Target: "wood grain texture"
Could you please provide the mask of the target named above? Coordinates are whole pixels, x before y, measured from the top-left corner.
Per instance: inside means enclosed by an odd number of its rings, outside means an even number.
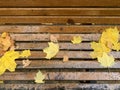
[[[100,34],[47,34],[43,33],[45,34],[11,34],[11,37],[16,41],[33,41],[33,43],[34,45],[36,41],[45,41],[49,42],[50,40],[50,35],[54,35],[58,40],[58,41],[62,41],[63,42],[67,41],[71,42],[71,41],[74,35],[75,36],[82,36],[80,37],[84,40],[82,41],[95,41],[99,40],[100,36]]]
[[[25,34],[29,33],[33,34],[31,33],[51,33],[49,34],[54,33],[60,33],[64,34],[69,33],[77,33],[75,34],[82,33],[88,33],[86,34],[91,33],[100,33],[104,31],[105,29],[110,27],[114,28],[116,26],[120,32],[120,25],[78,25],[80,26],[76,25],[56,25],[58,26],[54,25],[49,26],[51,25],[0,25],[0,33],[4,32],[15,33],[25,33]]]
[[[68,90],[83,89],[89,89],[87,90],[92,89],[96,89],[94,90],[101,89],[103,90],[106,89],[110,90],[108,89],[119,90],[120,89],[120,85],[118,84],[86,84],[72,83],[66,83],[68,84],[64,83],[57,83],[55,84],[0,84],[0,89],[6,89],[4,88],[9,89],[24,89],[25,90],[30,89],[34,89],[32,90],[37,89],[38,90],[39,89],[43,89],[54,90],[59,89]]]
[[[87,60],[83,60],[85,59],[81,60],[77,59],[78,60],[72,60],[72,59],[67,62],[63,62],[62,59],[60,60],[55,59],[57,60],[43,60],[45,59],[39,60],[32,60],[34,59],[30,60],[33,62],[27,67],[25,69],[67,69],[71,70],[69,69],[108,69],[108,68],[101,66],[100,63],[96,62],[98,61],[89,60],[91,59]],[[110,68],[109,66],[109,69],[120,69],[120,61],[116,60],[114,64],[114,66],[113,64]],[[23,61],[16,61],[18,65],[17,64],[17,69],[24,69],[22,62]]]
[[[120,80],[120,73],[118,72],[44,72],[45,78],[45,80]],[[4,74],[0,76],[0,80],[34,80],[35,74],[36,76],[37,71],[35,72],[12,72],[14,73],[7,72]]]
[[[19,50],[24,49],[37,50],[41,50],[47,47],[48,47],[48,43],[47,42],[43,43],[45,42],[29,42],[31,43],[27,42],[21,43],[22,42],[17,42],[16,45],[15,49]],[[76,45],[69,42],[70,43],[63,43],[65,42],[61,43],[61,41],[59,44],[60,50],[92,50],[90,43],[81,43]]]
[[[99,16],[97,15],[102,16],[107,16],[105,15],[112,16],[119,16],[120,14],[120,8],[0,8],[0,15],[3,16],[24,16],[22,15],[27,16],[33,16],[31,15],[35,16],[33,15],[38,16],[67,16],[65,15],[72,16],[88,16],[86,15],[95,16]]]
[[[120,24],[120,17],[118,16],[0,16],[0,22],[1,26],[3,24],[27,24],[25,25],[32,24],[30,25],[35,24],[42,24],[47,23],[60,24],[64,24],[68,23],[69,24],[80,23],[84,23],[99,24],[103,24],[101,25],[106,24],[115,24],[113,25],[118,24]]]
[[[7,2],[3,0],[1,0],[0,3],[0,7],[82,7],[80,6],[85,7],[85,6],[89,7],[91,6],[92,8],[92,6],[96,7],[100,7],[100,6],[105,7],[109,6],[107,7],[119,7],[120,1],[118,0],[113,0],[115,1],[111,0],[105,0],[107,1],[101,0],[96,0],[98,1],[94,0],[84,0],[84,3],[83,0],[62,0],[58,1],[54,0],[41,0],[43,1],[39,0],[35,0],[34,1],[32,0],[31,0],[27,1],[29,0],[24,0],[24,2],[23,4],[23,0],[8,0]]]
[[[54,60],[56,58],[63,58],[64,55],[66,55],[70,58],[77,59],[92,59],[90,55],[91,54],[89,53],[93,51],[72,51],[67,50],[65,51],[59,51],[55,57],[54,56]],[[31,51],[31,55],[30,58],[33,59],[45,59],[46,53],[45,53],[42,51]],[[120,54],[119,56],[120,52],[113,51],[109,54],[112,55],[113,55],[114,58],[120,58]]]
[[[16,45],[14,49],[20,51],[24,49],[31,49],[31,55],[29,58],[32,62],[27,68],[23,68],[22,62],[23,58],[17,59],[16,61],[17,65],[16,72],[12,72],[7,71],[2,75],[0,76],[0,80],[4,80],[5,82],[10,81],[18,81],[20,84],[0,84],[0,90],[10,90],[14,89],[25,90],[29,89],[32,90],[75,90],[83,89],[87,90],[91,89],[98,90],[96,89],[105,90],[120,90],[120,84],[85,84],[86,80],[90,81],[109,81],[107,82],[114,81],[120,81],[120,75],[119,71],[120,67],[120,52],[112,51],[110,54],[114,56],[116,60],[114,65],[109,68],[102,67],[96,60],[91,58],[90,54],[92,50],[90,46],[90,42],[99,40],[101,34],[105,29],[105,28],[117,26],[120,32],[120,0],[80,0],[23,0],[0,0],[0,34],[3,32],[9,32],[11,36],[15,41]],[[50,41],[50,35],[55,35],[57,38],[60,46],[60,50],[58,54],[51,60],[46,60],[45,57],[46,55],[42,50],[49,45],[46,43]],[[45,74],[45,82],[51,82],[51,84],[46,83],[44,84],[34,84],[34,78],[39,69]],[[81,36],[83,40],[82,44],[74,45],[71,42],[72,36]],[[64,55],[68,56],[70,60],[67,62],[62,61]],[[24,81],[29,81],[30,84],[26,84],[22,83]],[[84,84],[83,84],[77,82],[84,81]]]

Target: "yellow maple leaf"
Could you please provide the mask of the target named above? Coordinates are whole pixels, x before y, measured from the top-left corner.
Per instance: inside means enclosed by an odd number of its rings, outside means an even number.
[[[102,53],[105,52],[107,53],[111,51],[111,49],[110,49],[103,44],[101,43],[92,42],[91,44],[91,48],[95,51],[90,53],[90,54],[92,58],[95,58],[100,57],[104,54]]]
[[[7,70],[11,71],[11,72],[15,71],[16,65],[17,65],[15,61],[15,59],[21,58],[19,57],[21,56],[20,53],[18,51],[10,50],[12,51],[7,51],[0,59],[0,76],[2,74]],[[23,57],[29,56],[27,55],[23,55]]]
[[[82,38],[79,36],[74,36],[72,40],[70,41],[74,44],[78,44],[82,42]]]
[[[48,59],[50,59],[56,55],[59,51],[59,44],[58,43],[48,42],[49,47],[44,48],[43,51],[43,52],[47,54],[45,58]]]
[[[15,59],[19,58],[19,53],[14,51],[9,51],[5,53],[0,59],[0,75],[4,73],[6,70],[7,69],[12,72],[15,71],[16,66]]]
[[[22,51],[22,52],[20,56],[23,57],[29,57],[31,55],[30,50],[26,50]]]
[[[36,73],[36,76],[34,78],[36,83],[44,83],[44,81],[43,81],[45,78],[45,74],[44,76],[40,70]]]
[[[115,27],[113,28],[107,28],[102,34],[100,39],[100,43],[102,43],[106,45],[109,43],[114,44],[118,42],[119,34],[119,32],[117,28]]]
[[[109,56],[107,53],[103,52],[103,56],[102,57],[98,57],[98,62],[102,64],[101,65],[105,67],[109,67],[113,65],[114,63],[114,57],[113,56]]]

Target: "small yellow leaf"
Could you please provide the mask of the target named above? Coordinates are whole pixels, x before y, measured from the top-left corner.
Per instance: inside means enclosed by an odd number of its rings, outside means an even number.
[[[103,56],[102,57],[98,57],[98,62],[100,62],[102,66],[107,67],[109,67],[113,65],[114,63],[114,57],[112,56],[107,55],[107,53],[103,52]]]
[[[74,36],[72,40],[70,41],[74,44],[78,44],[82,42],[82,38],[79,36]]]
[[[24,68],[30,65],[31,63],[31,61],[27,59],[28,60],[24,60],[22,61],[23,65],[23,69]]]
[[[4,38],[9,35],[8,34],[7,32],[3,32],[1,35],[2,38]]]
[[[36,72],[36,76],[34,78],[36,83],[44,83],[43,79],[44,81],[45,77],[45,74],[44,76],[40,70],[39,70],[37,74]]]
[[[3,84],[5,82],[1,80],[0,79],[0,84]]]
[[[49,47],[44,48],[43,51],[43,52],[47,54],[45,58],[48,59],[50,59],[56,55],[59,51],[59,44],[58,43],[48,42]]]
[[[20,56],[23,57],[29,57],[31,54],[30,50],[26,50],[22,51],[22,52]]]
[[[69,60],[68,56],[66,55],[64,55],[63,58],[63,62],[68,62]]]

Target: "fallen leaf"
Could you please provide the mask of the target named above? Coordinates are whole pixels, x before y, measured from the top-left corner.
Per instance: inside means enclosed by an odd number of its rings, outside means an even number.
[[[3,84],[5,82],[1,80],[0,79],[0,84]]]
[[[109,42],[110,43],[114,45],[116,43],[118,43],[119,37],[119,32],[117,28],[115,27],[113,28],[108,28],[104,30],[106,31],[103,31],[100,39],[99,42],[105,44],[106,46]]]
[[[12,51],[8,51],[4,53],[4,54],[0,59],[0,75],[1,75],[7,70],[11,71],[9,72],[14,72],[17,64],[16,65],[15,59],[17,59],[21,57],[21,55],[19,51],[10,50]],[[28,55],[26,56],[27,55],[23,55],[23,59],[24,57],[28,57]]]
[[[10,48],[14,46],[14,41],[13,41],[8,33],[4,32],[4,34],[3,32],[0,38],[0,44],[4,45],[3,46],[3,50],[6,51]]]
[[[58,43],[48,42],[49,47],[44,48],[43,51],[43,52],[47,54],[45,58],[48,59],[50,59],[56,55],[59,51],[59,44]]]
[[[6,38],[8,35],[8,33],[7,32],[3,32],[1,35],[2,38]]]
[[[103,56],[102,57],[98,57],[98,62],[102,64],[101,65],[105,67],[109,67],[113,65],[114,63],[114,57],[113,56],[109,56],[107,53],[103,52]]]
[[[24,68],[30,65],[31,63],[31,61],[27,59],[28,60],[24,60],[22,61],[23,65],[23,69]]]
[[[22,51],[22,52],[20,56],[23,57],[29,57],[31,54],[30,50],[26,50]]]
[[[102,43],[100,43],[92,42],[91,45],[91,47],[94,51],[90,53],[90,56],[93,58],[101,57],[103,55],[103,51],[104,52],[108,53],[112,50],[107,47]]]
[[[64,55],[63,58],[63,62],[68,62],[69,60],[68,56],[66,55]]]
[[[50,41],[55,43],[58,42],[57,37],[53,36],[55,35],[50,35]]]
[[[4,73],[6,70],[6,69],[12,72],[15,71],[16,65],[17,65],[15,61],[15,59],[19,58],[19,52],[13,51],[7,51],[0,59],[0,75]]]
[[[34,78],[36,83],[44,83],[44,81],[43,81],[45,78],[45,74],[44,76],[40,70],[36,73],[36,76]]]
[[[70,41],[74,44],[78,44],[82,42],[82,38],[79,36],[74,36],[72,40]]]
[[[104,30],[106,31],[103,31],[99,41],[97,44],[97,42],[93,42],[91,43],[91,47],[94,51],[90,53],[90,56],[93,58],[101,57],[103,54],[103,52],[109,53],[112,49],[119,51],[120,49],[120,44],[118,43],[119,39],[119,32],[117,28],[116,27],[114,28],[108,28]]]

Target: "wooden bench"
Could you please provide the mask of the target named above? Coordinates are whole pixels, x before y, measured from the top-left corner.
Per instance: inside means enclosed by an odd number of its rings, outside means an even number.
[[[98,63],[96,59],[92,59],[89,54],[92,50],[90,46],[90,41],[98,41],[101,33],[105,28],[117,26],[120,31],[120,0],[5,0],[0,0],[0,33],[5,32],[9,32],[11,36],[15,41],[16,46],[16,50],[30,49],[32,54],[29,59],[32,61],[31,65],[25,68],[22,67],[22,59],[15,60],[18,64],[15,72],[11,73],[12,72],[7,71],[2,75],[0,76],[0,80],[4,80],[4,84],[0,84],[0,90],[120,90],[120,52],[112,51],[112,55],[116,58],[116,63],[112,67],[108,68],[103,67]],[[50,35],[54,35],[58,37],[60,48],[60,52],[52,60],[48,60],[44,58],[46,54],[42,50],[49,45],[46,43],[50,41]],[[35,84],[34,80],[35,74],[40,70],[46,75],[44,84]],[[83,39],[82,43],[78,45],[73,45],[70,40],[76,35],[80,35]],[[63,55],[67,54],[70,60],[67,62],[62,62],[63,56]]]

